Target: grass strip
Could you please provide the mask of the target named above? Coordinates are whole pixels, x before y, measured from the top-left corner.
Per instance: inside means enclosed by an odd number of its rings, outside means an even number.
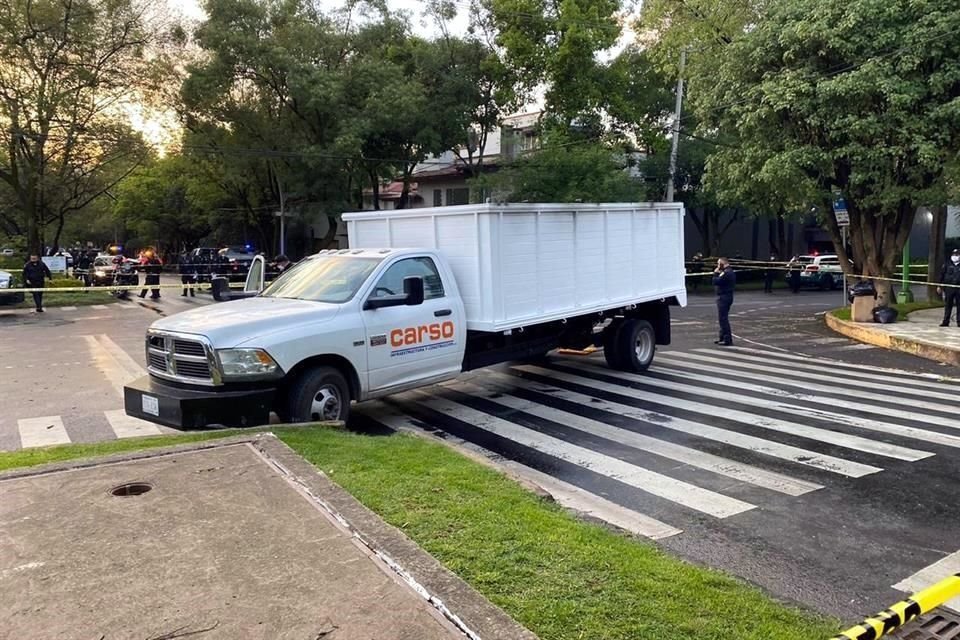
[[[442,445],[407,435],[371,436],[331,429],[273,428],[276,435],[382,517],[398,528],[483,594],[544,640],[681,640],[808,640],[828,637],[839,630],[837,623],[772,600],[759,590],[719,572],[694,566],[669,556],[653,545],[597,525],[581,522],[557,506],[539,498],[493,470],[473,462]],[[0,468],[207,439],[236,434],[236,430],[190,435],[60,447],[39,452],[18,452],[0,456]]]
[[[939,302],[918,301],[917,302],[889,305],[898,311],[898,321],[904,321],[907,315],[913,312],[933,308],[942,308],[943,304]],[[851,321],[851,306],[846,306],[830,311],[829,313],[840,320]]]

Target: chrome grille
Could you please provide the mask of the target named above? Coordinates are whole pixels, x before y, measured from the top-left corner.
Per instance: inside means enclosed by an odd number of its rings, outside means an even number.
[[[199,343],[191,341],[176,339],[174,339],[174,352],[177,354],[206,357],[203,345]]]
[[[176,363],[176,371],[177,375],[185,377],[210,379],[209,368],[207,362],[195,362],[178,360]]]
[[[146,348],[148,371],[163,378],[201,384],[216,385],[220,384],[219,377],[212,368],[212,352],[203,342],[177,336],[160,333],[151,333],[147,335]]]
[[[148,355],[148,364],[149,368],[162,372],[166,372],[167,368],[165,356],[151,351]]]

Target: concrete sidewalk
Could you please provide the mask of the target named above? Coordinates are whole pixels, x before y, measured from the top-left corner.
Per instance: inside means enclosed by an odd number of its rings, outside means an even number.
[[[914,312],[892,324],[858,323],[838,319],[827,313],[825,317],[827,325],[836,332],[864,343],[908,353],[928,359],[960,367],[960,328],[953,323],[948,327],[939,327],[943,314],[943,308],[933,308]]]
[[[271,435],[267,434],[178,448],[0,474],[0,638],[195,638],[330,640],[442,640],[467,637],[535,640],[528,632]],[[115,495],[118,487],[140,482],[148,490],[138,495]]]

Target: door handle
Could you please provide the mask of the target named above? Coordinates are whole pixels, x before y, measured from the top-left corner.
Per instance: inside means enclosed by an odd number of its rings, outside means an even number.
[[[438,310],[434,312],[435,317],[441,317],[448,316],[452,315],[452,310],[448,309],[443,309],[445,310]]]

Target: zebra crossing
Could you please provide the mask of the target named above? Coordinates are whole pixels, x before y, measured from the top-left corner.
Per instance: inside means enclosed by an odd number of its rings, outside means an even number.
[[[119,439],[157,435],[168,433],[178,433],[178,431],[125,415],[124,409],[106,410],[93,415],[73,416],[79,426],[72,428],[70,417],[58,415],[23,418],[17,419],[16,426],[20,444],[19,448],[30,448],[69,444],[79,442],[87,442],[92,439],[85,432],[92,420],[100,418],[105,421],[111,435],[97,439]]]
[[[649,371],[641,375],[608,370],[598,358],[553,358],[549,362],[483,370],[455,381],[356,408],[359,416],[393,429],[438,433],[496,461],[513,474],[542,485],[553,483],[558,501],[580,511],[607,513],[609,521],[635,533],[657,539],[672,537],[705,519],[722,522],[769,509],[790,509],[790,502],[825,492],[848,491],[886,471],[907,472],[937,456],[956,457],[960,436],[949,400],[960,394],[960,380],[744,347],[725,350],[662,351]]]

